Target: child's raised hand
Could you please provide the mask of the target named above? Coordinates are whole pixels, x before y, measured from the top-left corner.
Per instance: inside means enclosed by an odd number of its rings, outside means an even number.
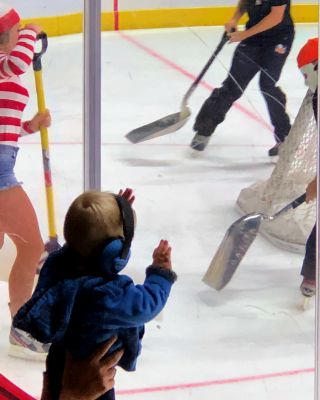
[[[32,132],[35,132],[40,130],[40,128],[48,128],[51,124],[51,117],[49,109],[44,112],[42,113],[37,113],[32,119],[29,123],[29,127]]]
[[[118,194],[118,195],[123,197],[130,203],[131,207],[135,199],[135,196],[133,194],[133,190],[129,188],[127,188],[124,190],[121,189]]]
[[[167,240],[161,240],[158,246],[154,249],[153,256],[153,265],[159,266],[168,269],[172,269],[171,258],[171,248]]]

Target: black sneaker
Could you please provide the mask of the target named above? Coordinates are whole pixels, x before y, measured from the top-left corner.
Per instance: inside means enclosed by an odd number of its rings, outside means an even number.
[[[305,278],[304,277],[300,287],[301,293],[306,297],[311,297],[315,295],[316,291],[316,281],[314,280],[309,280]]]
[[[270,149],[269,148],[268,155],[268,156],[272,157],[274,156],[278,156],[279,151],[280,143],[277,143],[275,146]]]
[[[211,136],[204,136],[197,133],[196,133],[191,142],[190,147],[194,150],[200,151],[204,151],[209,141],[210,137]]]

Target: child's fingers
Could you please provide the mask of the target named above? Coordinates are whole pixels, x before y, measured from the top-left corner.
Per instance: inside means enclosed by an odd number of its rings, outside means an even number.
[[[119,195],[123,197],[132,205],[135,199],[135,196],[133,194],[133,189],[129,188],[127,188],[124,190],[121,189],[118,194]]]
[[[128,194],[132,193],[132,189],[128,188],[123,189],[125,190],[121,189],[120,189],[118,194],[124,197],[127,197],[128,195]]]
[[[161,240],[155,250],[156,254],[159,256],[162,254],[163,250],[163,244],[162,240]]]
[[[161,240],[158,247],[156,252],[157,256],[163,260],[167,260],[170,258],[171,254],[171,248],[167,240]]]
[[[171,259],[171,254],[172,248],[169,246],[167,250],[167,254],[165,255],[169,258],[167,259]]]
[[[166,240],[161,240],[160,243],[160,249],[161,253],[165,253],[167,251],[168,245],[168,241]]]
[[[126,188],[124,192],[124,196],[127,198],[131,196],[132,196],[133,190],[130,188]]]
[[[171,252],[171,248],[168,242],[169,241],[161,239],[157,247],[154,249],[153,254],[153,258],[157,258],[159,260],[164,260],[168,259],[169,256],[170,258]]]

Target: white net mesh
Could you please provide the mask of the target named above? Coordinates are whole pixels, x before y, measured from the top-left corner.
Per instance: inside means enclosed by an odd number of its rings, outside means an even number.
[[[305,97],[289,134],[286,140],[279,150],[279,159],[269,179],[265,181],[258,182],[249,187],[242,190],[237,200],[237,207],[244,214],[259,212],[268,215],[274,214],[305,191],[308,183],[313,179],[316,173],[317,147],[317,128],[312,105],[313,92],[308,91]],[[307,204],[305,203],[270,222],[263,222],[260,232],[275,244],[290,251],[303,253],[306,241],[316,220],[316,203]]]

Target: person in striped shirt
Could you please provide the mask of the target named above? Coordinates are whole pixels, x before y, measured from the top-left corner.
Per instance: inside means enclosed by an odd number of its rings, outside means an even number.
[[[42,126],[47,127],[52,123],[49,111],[37,114],[29,121],[22,121],[23,112],[27,104],[29,96],[28,91],[21,81],[20,76],[24,74],[32,62],[37,35],[41,32],[41,28],[31,23],[21,28],[19,14],[12,8],[0,3],[0,249],[3,245],[5,233],[13,241],[17,253],[9,277],[9,307],[12,318],[21,306],[31,297],[37,266],[44,248],[35,211],[28,196],[15,176],[14,168],[18,151],[18,141],[21,137],[37,132]],[[30,355],[31,358],[40,356],[44,359],[47,348],[25,333],[12,327],[10,331],[10,354],[22,357]]]

